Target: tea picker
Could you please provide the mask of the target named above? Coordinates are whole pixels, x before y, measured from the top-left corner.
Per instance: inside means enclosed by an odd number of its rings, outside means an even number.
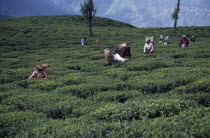
[[[153,53],[154,47],[154,40],[153,42],[154,38],[153,36],[151,37],[145,37],[145,39],[146,43],[145,43],[143,51],[145,54],[149,54]]]
[[[160,35],[158,42],[161,43],[163,43],[164,38],[163,35]]]
[[[166,36],[163,40],[163,44],[166,45],[167,45],[169,40],[169,36]]]
[[[125,43],[121,44],[118,44],[116,49],[114,53],[115,54],[111,54],[110,50],[107,47],[104,51],[105,57],[105,64],[108,65],[112,65],[113,63],[113,61],[118,62],[128,61],[131,56],[130,47],[131,46]]]
[[[189,42],[187,38],[186,39],[186,35],[184,35],[183,34],[182,39],[180,42],[179,46],[180,48],[189,47]]]
[[[31,76],[28,77],[28,79],[36,78],[40,78],[47,79],[48,77],[47,73],[48,71],[48,64],[39,64],[34,67],[34,71]]]
[[[81,45],[87,45],[88,43],[87,38],[85,36],[81,41]]]
[[[101,44],[101,40],[99,35],[98,38],[96,40],[96,45],[100,45]]]
[[[192,36],[190,40],[190,41],[195,42],[195,36]]]

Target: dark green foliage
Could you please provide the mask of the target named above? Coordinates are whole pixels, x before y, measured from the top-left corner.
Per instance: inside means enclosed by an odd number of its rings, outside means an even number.
[[[97,119],[101,120],[112,121],[137,120],[141,120],[144,118],[156,118],[162,116],[167,116],[165,117],[173,116],[177,114],[179,114],[180,111],[188,109],[190,107],[194,107],[195,105],[196,104],[192,101],[188,100],[181,100],[173,99],[175,100],[167,99],[169,100],[164,99],[160,99],[156,100],[153,99],[145,101],[141,98],[139,99],[135,99],[135,101],[129,101],[123,104],[109,104],[104,107],[103,106],[90,114],[93,116]]]
[[[74,16],[67,15],[63,16],[42,16],[10,18],[0,20],[0,100],[0,137],[118,137],[210,137],[210,124],[209,120],[210,116],[209,112],[210,104],[210,69],[210,51],[209,47],[210,39],[210,27],[178,27],[177,34],[175,37],[170,27],[164,28],[137,28],[128,24],[104,18],[94,17],[93,26],[95,37],[87,37],[89,45],[81,46],[80,43],[81,38],[86,35],[86,23],[82,16]],[[104,56],[104,48],[109,48],[113,53],[118,43],[130,43],[132,56],[130,61],[126,62],[117,63],[111,66],[106,66]],[[45,80],[39,79],[26,79],[32,74],[34,65],[42,63],[49,63],[49,79]],[[155,36],[155,43],[154,53],[149,55],[143,54],[144,36]],[[178,48],[179,42],[183,34],[187,35],[188,39],[192,35],[196,36],[196,42],[190,42],[190,47],[186,48]],[[169,43],[166,47],[156,41],[161,33],[164,36],[169,35]],[[101,37],[101,46],[95,46],[96,35]]]
[[[72,110],[82,104],[84,101],[76,98],[77,97],[71,96],[59,95],[42,93],[32,92],[34,93],[27,92],[29,93],[25,93],[18,95],[11,96],[2,100],[2,104],[9,105],[15,105],[16,109],[22,111],[31,110],[35,112],[40,112],[44,114],[46,114],[47,117],[52,118],[58,118],[63,119],[69,116],[77,116],[77,113],[74,114]]]
[[[38,114],[34,112],[28,111],[24,112],[12,112],[0,114],[0,128],[1,126],[0,135],[2,137],[13,137],[15,136],[22,131],[28,131],[35,126],[39,125],[43,123],[44,123],[45,118],[43,114]]]
[[[178,16],[180,9],[175,8],[173,13],[172,14],[172,19],[175,19],[173,20],[178,19],[179,19],[179,16]]]
[[[209,76],[207,77],[205,77],[197,80],[191,83],[181,87],[179,87],[174,90],[173,91],[173,92],[184,93],[193,93],[204,92],[209,93],[210,91],[210,80]]]

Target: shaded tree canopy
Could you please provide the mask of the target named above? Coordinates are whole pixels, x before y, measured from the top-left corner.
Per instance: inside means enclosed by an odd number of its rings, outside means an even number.
[[[88,0],[88,1],[85,0],[83,4],[80,4],[81,9],[80,10],[85,18],[89,19],[90,18],[93,16],[95,16],[97,9],[94,9],[94,2],[93,4],[92,0]]]
[[[180,11],[180,8],[174,8],[174,12],[172,14],[172,19],[179,19],[179,16],[178,15]]]
[[[94,15],[95,17],[96,12],[96,8],[95,10],[93,0],[89,0],[87,1],[85,0],[83,4],[80,4],[81,8],[80,10],[82,13],[84,18],[86,18],[88,23],[88,28],[89,26],[88,30],[89,36],[93,36],[92,29],[92,19]]]

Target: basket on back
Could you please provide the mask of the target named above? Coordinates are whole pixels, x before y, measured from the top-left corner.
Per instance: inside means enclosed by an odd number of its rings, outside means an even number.
[[[154,47],[154,36],[149,36],[151,37],[145,37],[145,41],[150,40],[150,41],[153,45]]]
[[[34,67],[34,69],[35,71],[37,66],[41,66],[44,72],[45,71],[47,74],[48,72],[48,64],[44,63],[43,64],[39,64]]]
[[[151,37],[145,37],[145,41],[148,40],[150,40],[151,43],[154,43],[154,36],[149,36]]]
[[[109,49],[107,48],[105,49],[104,50],[105,60],[105,64],[108,65],[112,65],[113,61],[113,56]]]

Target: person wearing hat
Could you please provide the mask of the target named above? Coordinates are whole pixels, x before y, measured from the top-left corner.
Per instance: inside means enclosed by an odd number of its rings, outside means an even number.
[[[144,53],[147,54],[151,54],[152,53],[154,48],[153,43],[150,42],[150,38],[149,40],[147,37],[146,42],[144,46]]]
[[[187,38],[186,39],[186,35],[184,35],[183,34],[182,39],[180,42],[180,46],[179,44],[180,48],[187,47],[189,46],[189,42]]]
[[[37,65],[35,68],[35,69],[31,76],[30,75],[28,79],[36,78],[40,78],[47,79],[48,78],[47,73],[46,73],[41,65]]]
[[[163,43],[164,38],[163,35],[160,35],[159,40],[158,39],[159,43]]]
[[[164,45],[167,45],[169,40],[169,36],[165,36],[167,37],[164,37],[163,42]]]
[[[118,45],[113,55],[114,55],[114,60],[117,61],[128,61],[131,56],[130,47],[131,46],[125,43],[122,44],[118,44]]]
[[[193,35],[190,40],[191,41],[195,42],[195,37]]]

